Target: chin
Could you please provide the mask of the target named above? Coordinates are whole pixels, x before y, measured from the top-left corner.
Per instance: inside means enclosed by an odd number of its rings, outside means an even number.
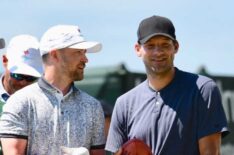
[[[75,80],[76,81],[80,81],[84,79],[84,77],[82,76],[78,76],[80,77],[76,77]]]

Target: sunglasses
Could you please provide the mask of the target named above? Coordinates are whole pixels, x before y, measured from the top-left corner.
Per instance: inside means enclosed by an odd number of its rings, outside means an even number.
[[[20,74],[14,73],[10,73],[11,78],[13,78],[18,81],[26,80],[28,82],[33,82],[37,80],[39,78],[37,77],[31,76]]]

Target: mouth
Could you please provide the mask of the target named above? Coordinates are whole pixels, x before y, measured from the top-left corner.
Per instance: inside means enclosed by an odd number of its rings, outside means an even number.
[[[79,71],[80,70],[84,70],[86,66],[85,64],[82,64],[78,66]]]
[[[77,71],[81,73],[79,74],[84,74],[85,65],[80,65],[81,66],[78,66],[77,70],[79,70]]]
[[[79,70],[84,70],[85,67],[78,67]]]
[[[166,58],[158,58],[156,59],[151,59],[152,62],[158,63],[162,63],[166,61]]]

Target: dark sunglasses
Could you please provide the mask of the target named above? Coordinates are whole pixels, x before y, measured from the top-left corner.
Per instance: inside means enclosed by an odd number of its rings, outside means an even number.
[[[39,78],[32,76],[31,76],[20,74],[14,73],[10,73],[11,78],[13,78],[18,81],[26,80],[28,82],[33,82],[37,80]]]

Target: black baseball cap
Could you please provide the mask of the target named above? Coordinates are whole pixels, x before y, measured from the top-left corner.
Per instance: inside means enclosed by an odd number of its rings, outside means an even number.
[[[137,33],[138,37],[138,42],[139,44],[143,44],[153,37],[158,35],[165,36],[173,40],[176,40],[175,29],[173,23],[169,19],[165,17],[159,16],[153,15],[155,16],[152,16],[142,20],[139,25]]]

